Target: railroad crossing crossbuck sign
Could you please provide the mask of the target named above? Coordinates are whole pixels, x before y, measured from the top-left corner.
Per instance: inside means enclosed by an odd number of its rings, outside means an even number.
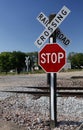
[[[38,55],[39,59],[38,57],[39,61],[39,65],[47,72],[56,72],[60,71],[63,66],[65,65],[66,61],[66,52],[65,51],[60,45],[56,44],[47,44],[39,53]]]
[[[35,44],[39,49],[41,47],[50,36],[58,27],[62,22],[68,15],[70,12],[70,10],[65,6],[63,6],[63,7],[54,18],[50,23],[49,25],[49,21],[47,17],[42,13],[41,12],[39,16],[38,17],[38,18],[40,21],[45,27],[46,28],[38,38],[35,42]],[[63,41],[65,44],[68,44],[69,40],[67,40],[66,36]],[[42,19],[42,14],[44,17],[44,19]]]
[[[56,38],[61,41],[64,45],[69,45],[70,43],[69,37],[68,39],[67,36],[64,34],[63,33],[61,30],[62,29],[57,28],[56,31]],[[42,12],[38,15],[37,19],[46,29],[49,25],[49,19],[46,15],[45,17],[45,13],[44,15]]]

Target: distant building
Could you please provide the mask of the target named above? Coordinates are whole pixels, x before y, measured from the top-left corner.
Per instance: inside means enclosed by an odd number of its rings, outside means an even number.
[[[72,69],[71,68],[71,63],[69,62],[67,62],[63,68],[64,68],[64,70]]]

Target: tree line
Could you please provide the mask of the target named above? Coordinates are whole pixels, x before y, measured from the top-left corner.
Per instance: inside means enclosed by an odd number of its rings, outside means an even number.
[[[30,66],[29,66],[31,70],[31,67],[34,67],[35,64],[37,64],[37,52],[27,53],[22,52],[18,51],[14,51],[12,52],[1,52],[0,55],[0,72],[4,72],[8,73],[9,71],[13,70],[18,73],[20,73],[22,71],[24,70],[22,69],[26,70],[25,57],[29,56],[30,62]]]
[[[1,52],[0,55],[0,72],[5,72],[7,73],[12,70],[15,70],[15,72],[19,73],[24,70],[26,71],[26,62],[25,64],[26,57],[29,57],[30,62],[29,64],[29,68],[30,72],[33,67],[33,70],[35,66],[38,66],[38,53],[36,52],[32,52],[26,53],[18,51],[14,51],[12,52]],[[69,54],[67,58],[69,60],[71,64],[71,68],[74,69],[83,69],[83,53],[78,53],[73,52],[69,53]]]

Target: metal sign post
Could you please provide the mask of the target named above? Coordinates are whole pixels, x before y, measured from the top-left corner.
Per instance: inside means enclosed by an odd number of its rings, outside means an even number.
[[[51,130],[57,126],[57,97],[56,93],[57,81],[57,74],[55,73],[52,73],[47,75],[49,75],[48,79],[49,77],[50,79],[49,78],[50,82],[49,81],[50,85],[50,128]],[[56,29],[55,32],[50,36],[49,40],[50,44],[54,43],[55,42],[56,44]],[[55,16],[55,14],[53,14],[49,16],[49,21],[50,23]]]
[[[50,116],[51,114],[50,121],[50,128],[51,130],[57,126],[57,97],[56,93],[57,81],[57,74],[55,73],[51,73],[50,76]],[[49,38],[50,44],[55,43],[53,42],[57,42],[56,41],[56,35],[54,39],[53,36]],[[55,41],[54,41],[54,40],[55,40]]]
[[[51,73],[47,74],[48,78],[47,76],[48,80],[46,81],[49,81],[50,87],[50,128],[51,130],[57,126],[57,97],[56,93],[57,81],[57,75],[58,74],[54,73],[49,74]],[[51,44],[55,42],[56,44],[56,31],[50,36],[49,41],[50,45]],[[49,22],[53,21],[52,20],[55,16],[55,14],[51,15],[49,17]]]

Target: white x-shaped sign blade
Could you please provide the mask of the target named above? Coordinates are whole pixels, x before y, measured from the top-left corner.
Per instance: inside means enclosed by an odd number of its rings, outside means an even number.
[[[67,36],[60,30],[62,29],[57,28],[56,31],[56,39],[57,37],[59,41],[60,40],[64,45],[69,45],[70,41],[68,37],[67,39]],[[45,17],[45,14],[41,12],[38,16],[37,19],[46,29],[49,25],[49,19],[46,15]]]
[[[46,29],[42,32],[42,34],[38,37],[38,39],[35,41],[35,44],[39,49],[50,36],[64,20],[69,14],[70,13],[70,10],[66,6],[63,6],[63,8],[58,12],[58,14],[54,17],[54,19],[50,22],[50,24],[47,24],[47,26]],[[48,19],[47,20],[48,21]],[[47,22],[47,23],[49,23]]]

